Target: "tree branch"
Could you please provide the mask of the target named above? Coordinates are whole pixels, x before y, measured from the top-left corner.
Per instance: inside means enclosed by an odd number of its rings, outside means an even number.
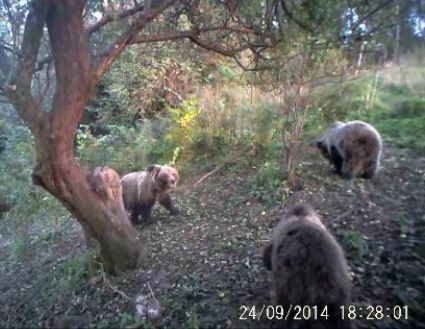
[[[207,27],[199,29],[195,28],[190,30],[182,31],[175,31],[165,32],[161,34],[151,35],[140,35],[135,37],[130,40],[130,44],[147,43],[169,41],[173,41],[181,39],[189,39],[209,32],[220,31],[226,31],[230,33],[255,33],[252,29],[232,27],[215,26],[213,27]]]
[[[234,58],[237,54],[245,50],[250,49],[256,54],[255,48],[266,47],[266,45],[261,45],[245,44],[247,45],[231,48],[226,48],[218,43],[213,43],[213,42],[201,39],[201,35],[209,32],[220,31],[225,31],[231,33],[250,33],[255,34],[254,30],[247,28],[216,26],[213,27],[207,27],[199,29],[196,28],[191,30],[183,31],[174,31],[153,35],[140,35],[130,40],[129,44],[146,43],[172,41],[183,39],[188,39],[202,48],[213,51],[225,56]],[[246,70],[248,69],[239,62],[240,66]]]
[[[119,56],[126,46],[130,44],[135,35],[154,19],[156,18],[176,1],[171,0],[158,0],[152,2],[151,8],[146,8],[140,13],[140,17],[124,32],[122,36],[111,45],[108,48],[103,54],[95,66],[91,84],[95,85],[109,69],[115,59]]]
[[[251,48],[250,45],[247,45],[232,49],[228,49],[223,47],[219,44],[214,44],[207,41],[201,39],[198,35],[193,35],[195,36],[190,36],[188,37],[192,42],[205,49],[210,50],[225,56],[229,57],[233,57],[237,54],[243,51]]]
[[[133,15],[140,12],[144,10],[145,6],[143,5],[135,5],[135,7],[117,14],[108,14],[102,17],[99,21],[92,25],[86,28],[86,32],[88,36],[89,36],[103,27],[109,23],[113,21],[123,19]],[[47,56],[38,62],[36,67],[35,72],[39,71],[43,69],[44,65],[48,64],[54,59],[50,56]]]
[[[52,56],[46,56],[48,57],[44,57],[42,60],[38,61],[35,67],[34,72],[36,72],[41,71],[44,67],[45,64],[50,65],[53,59]]]
[[[128,10],[115,14],[110,14],[106,15],[99,20],[98,22],[87,28],[87,34],[90,35],[104,26],[110,22],[128,17],[144,10],[146,5],[142,4],[144,5],[137,5],[134,7]]]
[[[6,49],[2,47],[0,47],[0,72],[2,75],[2,76],[0,80],[0,86],[1,86],[5,83],[7,79],[6,78],[9,74],[11,71],[13,66],[12,63],[11,58],[7,55],[6,50]]]
[[[51,135],[55,137],[60,134],[68,141],[73,137],[91,92],[91,66],[90,55],[85,32],[82,16],[83,11],[86,0],[63,0],[59,1],[50,1],[48,7],[46,22],[51,45],[51,49],[54,65],[56,85],[52,103],[52,107],[49,116],[51,120]],[[64,149],[64,152],[69,151]]]
[[[47,64],[46,75],[46,80],[45,85],[43,91],[39,85],[39,97],[38,102],[39,106],[41,106],[44,99],[44,98],[49,90],[50,86],[50,63]]]
[[[370,12],[364,16],[359,19],[351,29],[353,31],[356,29],[370,17],[374,15],[374,14],[395,0],[388,0],[381,3],[375,8]]]
[[[285,2],[285,0],[280,0],[280,3],[283,10],[290,20],[294,21],[295,23],[303,29],[309,32],[312,32],[312,30],[310,26],[309,26],[304,22],[303,22],[295,17],[293,13],[290,11]]]
[[[43,32],[43,27],[45,22],[46,10],[44,2],[35,0],[31,2],[25,24],[23,39],[20,51],[19,62],[18,68],[15,76],[12,75],[11,84],[4,86],[5,91],[7,96],[12,102],[20,116],[37,137],[39,131],[39,127],[45,116],[31,95],[31,85],[32,77]]]

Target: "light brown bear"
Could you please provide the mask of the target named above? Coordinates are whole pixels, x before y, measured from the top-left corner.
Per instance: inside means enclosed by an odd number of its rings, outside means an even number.
[[[118,206],[122,206],[122,187],[120,181],[120,177],[116,171],[108,166],[102,167],[96,167],[93,171],[88,177],[89,184],[90,184],[92,189],[105,201],[116,202]]]
[[[122,177],[121,182],[123,190],[123,198],[125,209],[131,212],[131,220],[134,224],[138,223],[139,214],[144,221],[149,221],[152,208],[157,201],[174,215],[178,213],[177,209],[173,204],[169,192],[176,187],[179,180],[179,176],[177,170],[171,166],[163,165],[149,165],[145,171],[135,172],[130,173]]]
[[[349,324],[341,322],[340,307],[349,303],[351,299],[351,281],[343,251],[335,239],[327,230],[314,210],[307,205],[299,204],[291,208],[283,217],[274,230],[271,241],[264,251],[263,256],[264,265],[272,274],[272,281],[271,300],[276,305],[282,305],[285,313],[291,305],[316,307],[320,315],[326,306],[328,318],[318,316],[315,320],[307,321],[285,321],[289,328],[348,328]],[[293,313],[287,319],[293,318]]]
[[[382,149],[382,142],[381,137],[377,130],[369,124],[361,121],[352,121],[347,123],[339,122],[334,122],[316,143],[316,145],[321,151],[323,155],[335,166],[336,172],[344,178],[350,178],[359,177],[367,179],[371,179],[375,176],[379,166]]]

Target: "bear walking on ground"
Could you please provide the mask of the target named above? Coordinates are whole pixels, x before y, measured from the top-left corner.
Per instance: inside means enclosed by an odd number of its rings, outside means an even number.
[[[298,204],[287,212],[274,230],[271,241],[264,251],[263,256],[264,265],[272,274],[272,281],[271,300],[276,305],[281,305],[286,313],[291,306],[311,307],[317,306],[318,315],[316,319],[305,321],[289,320],[294,314],[290,314],[285,322],[289,328],[346,328],[350,326],[341,320],[340,306],[349,304],[351,297],[351,281],[343,251],[337,242],[324,226],[318,216],[312,208],[303,204]],[[326,306],[328,318],[319,316]]]
[[[335,166],[336,172],[344,178],[350,178],[359,177],[367,179],[371,179],[375,176],[379,166],[382,149],[382,141],[379,133],[374,127],[367,123],[360,121],[352,121],[347,123],[337,122],[333,123],[323,135],[315,144],[321,151],[323,155]]]
[[[139,214],[144,221],[149,221],[152,208],[157,201],[174,215],[178,212],[176,207],[173,204],[169,193],[177,184],[179,180],[179,176],[177,170],[171,166],[163,165],[149,165],[145,171],[135,172],[130,173],[122,177],[121,182],[123,190],[123,198],[125,209],[131,212],[131,220],[134,224],[138,223]]]

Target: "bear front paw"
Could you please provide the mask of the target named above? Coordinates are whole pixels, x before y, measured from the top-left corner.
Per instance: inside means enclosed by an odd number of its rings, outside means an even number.
[[[174,208],[170,210],[170,214],[174,216],[178,215],[180,212],[177,208]]]

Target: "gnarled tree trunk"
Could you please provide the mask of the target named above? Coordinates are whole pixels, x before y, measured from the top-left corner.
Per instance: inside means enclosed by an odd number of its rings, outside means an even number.
[[[114,170],[97,168],[91,175],[87,175],[76,159],[73,152],[73,143],[75,134],[84,109],[89,99],[91,91],[101,76],[93,69],[87,44],[87,35],[83,25],[82,14],[86,0],[34,0],[31,4],[25,26],[19,67],[9,89],[9,97],[22,118],[32,131],[35,138],[37,161],[33,173],[33,182],[41,186],[62,202],[81,224],[87,235],[91,235],[99,241],[101,248],[101,259],[111,272],[119,272],[137,267],[140,263],[144,250],[123,206],[119,176]],[[56,77],[56,87],[50,111],[43,111],[31,94],[31,81],[45,24],[49,34]],[[104,73],[112,61],[102,64],[101,69]]]
[[[79,222],[85,231],[86,236],[94,237],[101,245],[101,259],[108,269],[115,273],[137,267],[143,259],[144,250],[136,232],[129,220],[123,206],[120,179],[116,172],[107,168],[96,168],[93,173],[87,175],[70,152],[64,152],[60,142],[61,138],[48,140],[44,139],[37,145],[38,153],[38,162],[33,173],[33,179],[34,183],[43,187],[63,203]]]

